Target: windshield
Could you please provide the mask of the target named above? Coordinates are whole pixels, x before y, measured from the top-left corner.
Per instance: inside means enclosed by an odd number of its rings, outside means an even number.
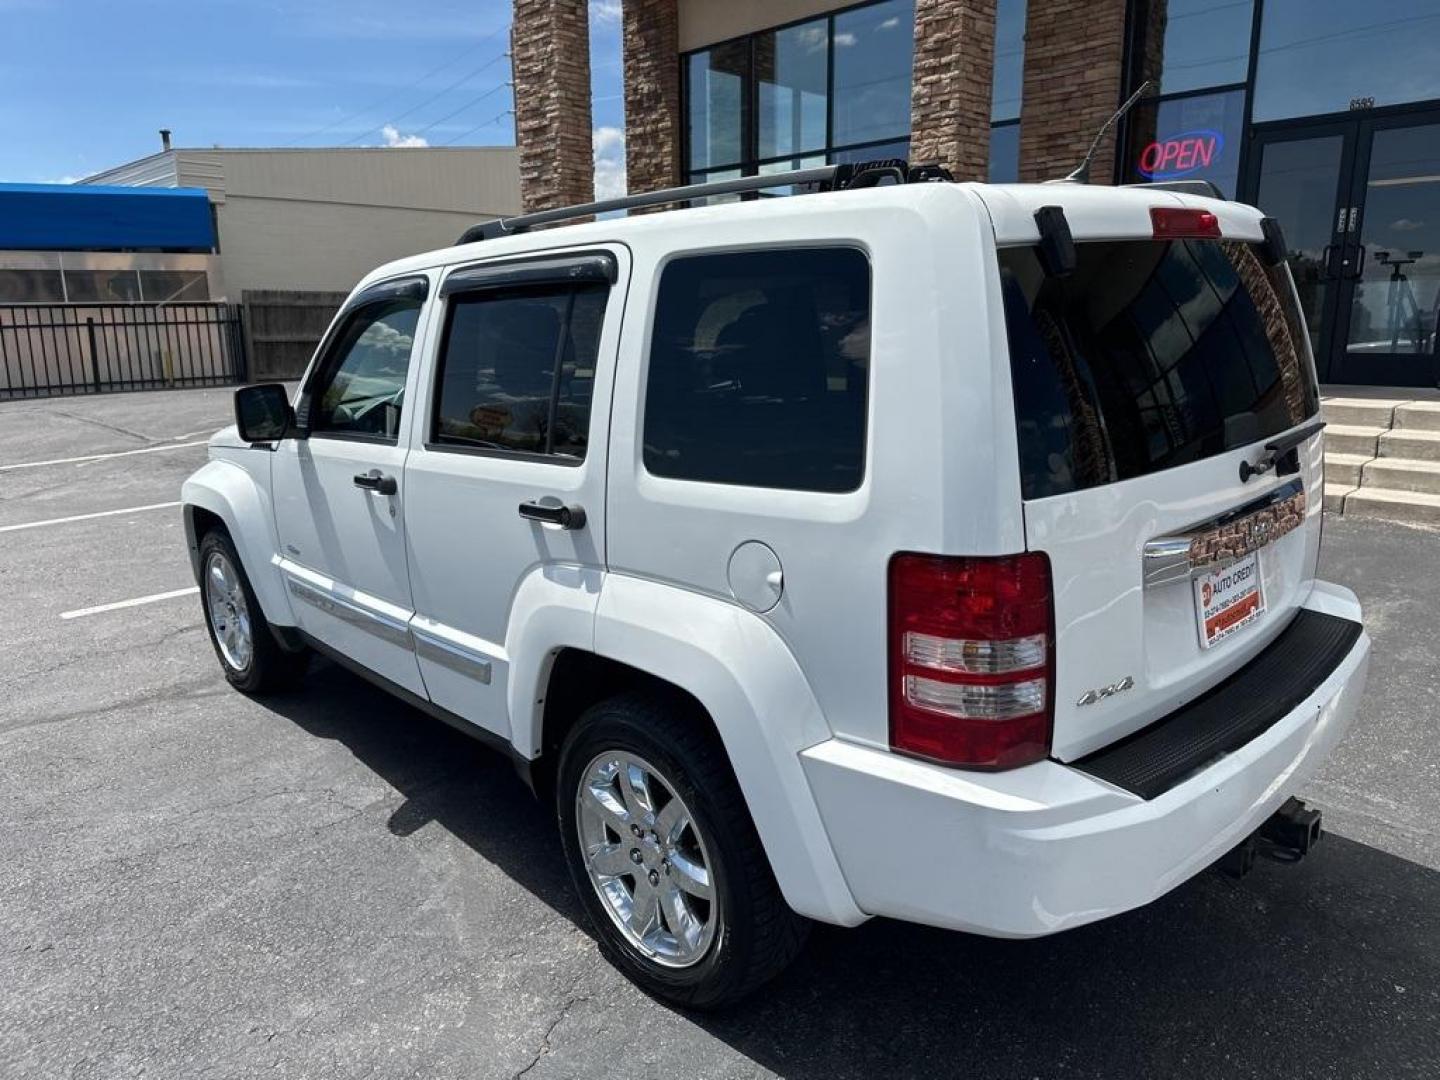
[[[1267,266],[1251,245],[1230,240],[1094,241],[1077,244],[1078,269],[1063,277],[1046,277],[1033,248],[1006,248],[999,252],[1017,414],[1023,494],[1027,500],[1061,494],[1164,470],[1254,443],[1289,429],[1318,412],[1318,387],[1287,269]]]

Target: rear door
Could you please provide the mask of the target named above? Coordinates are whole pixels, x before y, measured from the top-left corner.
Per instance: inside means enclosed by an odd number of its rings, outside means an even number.
[[[999,256],[1015,398],[1027,544],[1051,559],[1055,598],[1057,672],[1053,753],[1063,761],[1081,756],[1150,723],[1203,692],[1246,663],[1283,629],[1310,589],[1318,551],[1323,492],[1321,436],[1312,432],[1263,472],[1249,470],[1269,457],[1265,444],[1310,427],[1319,407],[1313,362],[1288,270],[1267,264],[1255,243],[1200,237],[1087,241],[1080,237],[1074,273],[1047,277],[1031,246],[1002,247]]]
[[[629,262],[624,247],[612,246],[456,267],[440,283],[439,343],[406,469],[407,525],[415,614],[410,626],[426,688],[433,702],[494,734],[509,737],[507,697],[513,651],[520,662],[541,663],[544,649],[519,648],[509,635],[538,601],[593,613],[604,563],[604,492],[611,379]]]

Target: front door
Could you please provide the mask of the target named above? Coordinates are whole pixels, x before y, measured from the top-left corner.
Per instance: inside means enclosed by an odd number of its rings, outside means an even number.
[[[1257,129],[1251,153],[1247,190],[1253,203],[1281,222],[1290,250],[1290,263],[1310,330],[1312,347],[1322,382],[1408,386],[1437,386],[1437,322],[1440,318],[1440,114],[1413,112],[1376,118],[1368,116],[1299,125],[1268,126]]]
[[[406,389],[425,296],[426,280],[414,279],[363,293],[336,325],[304,387],[297,410],[309,436],[279,441],[272,467],[272,487],[282,571],[299,626],[316,640],[408,691],[422,696],[425,692],[408,629],[411,606],[404,524],[404,462],[407,451],[402,424],[407,421]]]

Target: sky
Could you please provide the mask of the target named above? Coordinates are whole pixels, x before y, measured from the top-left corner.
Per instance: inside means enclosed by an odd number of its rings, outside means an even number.
[[[158,128],[171,128],[176,147],[302,146],[514,145],[508,43],[511,0],[427,0],[423,3],[364,0],[0,0],[0,182],[68,182],[159,151]],[[590,17],[597,190],[602,196],[623,191],[624,162],[619,0],[590,0]]]

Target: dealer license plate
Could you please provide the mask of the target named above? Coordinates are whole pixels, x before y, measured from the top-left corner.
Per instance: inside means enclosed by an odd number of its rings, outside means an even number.
[[[1260,619],[1265,610],[1260,568],[1260,551],[1256,551],[1223,568],[1202,574],[1194,580],[1196,610],[1201,646],[1207,649]]]

